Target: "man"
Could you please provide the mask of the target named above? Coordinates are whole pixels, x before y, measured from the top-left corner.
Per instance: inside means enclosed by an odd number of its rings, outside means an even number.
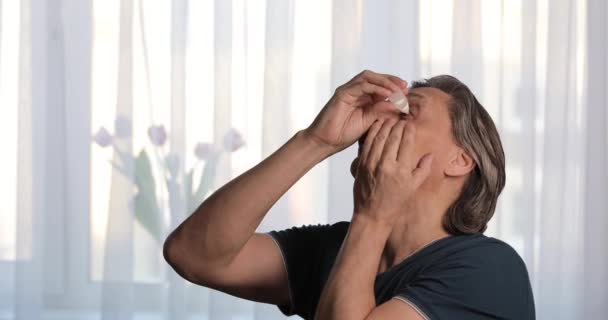
[[[167,238],[164,247],[164,255],[169,264],[183,277],[192,282],[250,300],[276,304],[285,315],[297,314],[307,319],[535,319],[534,304],[526,267],[516,252],[504,242],[483,235],[505,183],[504,156],[498,133],[490,117],[466,86],[452,76],[439,76],[408,86],[406,82],[394,76],[364,71],[338,89],[310,126],[300,131],[273,154],[214,193]],[[354,181],[354,210],[351,221],[328,225],[304,226],[263,234],[254,232],[268,210],[293,184],[317,163],[357,141],[359,145],[358,156],[351,165]],[[410,115],[400,114],[392,104],[383,99],[401,89],[410,103]]]

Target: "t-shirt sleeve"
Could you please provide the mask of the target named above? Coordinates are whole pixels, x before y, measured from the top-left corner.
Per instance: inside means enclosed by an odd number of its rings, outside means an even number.
[[[407,303],[419,312],[424,318],[433,320],[452,319],[504,319],[531,320],[535,319],[534,305],[527,270],[519,255],[509,245],[502,243],[493,243],[482,247],[464,251],[458,254],[440,261],[435,265],[424,271],[412,282],[400,285],[397,293],[394,297]]]
[[[335,246],[337,226],[341,223],[320,225],[306,225],[278,231],[271,231],[267,233],[275,240],[281,252],[284,262],[288,277],[289,295],[290,304],[277,306],[286,317],[296,314],[306,319],[313,317],[315,308],[322,290],[320,277],[322,265],[327,262],[328,250]]]

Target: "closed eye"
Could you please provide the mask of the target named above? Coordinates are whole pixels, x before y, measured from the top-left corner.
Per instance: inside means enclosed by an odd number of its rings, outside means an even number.
[[[415,117],[418,114],[419,110],[419,105],[416,103],[410,103],[410,114]]]

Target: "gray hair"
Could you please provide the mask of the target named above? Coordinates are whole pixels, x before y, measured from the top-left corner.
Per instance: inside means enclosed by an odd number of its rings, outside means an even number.
[[[443,219],[443,227],[451,234],[462,234],[483,233],[487,228],[487,224],[494,213],[498,197],[504,187],[506,178],[505,171],[505,159],[501,141],[497,130],[492,119],[468,87],[453,76],[441,75],[413,83],[411,88],[430,87],[438,89],[448,94],[451,98],[448,108],[452,125],[452,133],[457,144],[465,150],[475,161],[475,168],[469,175],[458,198],[448,209]]]

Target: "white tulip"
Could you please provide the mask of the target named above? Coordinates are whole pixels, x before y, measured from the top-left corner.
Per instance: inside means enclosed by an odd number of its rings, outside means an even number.
[[[153,144],[157,146],[161,146],[165,143],[167,138],[167,134],[165,129],[163,125],[158,125],[160,126],[150,126],[148,130],[148,135],[152,143]]]
[[[206,160],[210,158],[219,152],[218,148],[214,145],[209,143],[200,143],[199,141],[195,147],[194,152],[197,158],[201,160]]]
[[[113,138],[111,134],[103,127],[101,127],[93,137],[93,139],[98,145],[102,147],[106,147],[113,143]]]
[[[225,150],[229,152],[233,152],[239,149],[245,145],[245,142],[242,136],[236,129],[232,128],[228,130],[228,131],[224,136],[224,137],[223,141]]]

